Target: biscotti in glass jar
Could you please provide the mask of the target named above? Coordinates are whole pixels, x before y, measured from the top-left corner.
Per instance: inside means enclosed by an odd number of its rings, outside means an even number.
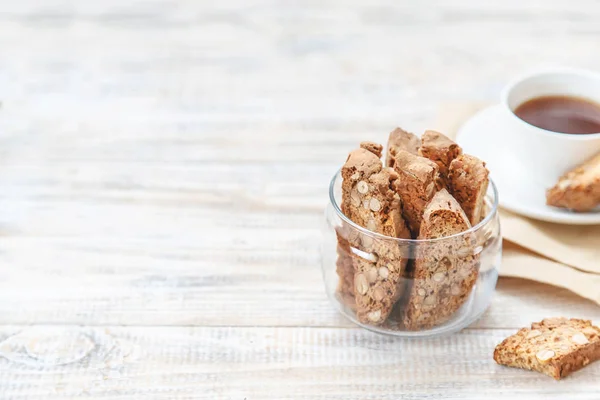
[[[442,176],[435,162],[425,161],[424,150],[415,155],[404,150],[392,152],[394,159],[385,166],[379,160],[382,146],[364,142],[360,148],[351,153],[343,168],[333,177],[329,189],[329,204],[326,209],[326,221],[322,246],[322,268],[327,293],[331,300],[344,315],[359,325],[373,331],[401,336],[423,337],[455,332],[471,324],[481,316],[489,305],[496,285],[501,258],[501,239],[496,188],[485,172],[485,185],[475,202],[459,193],[461,179],[468,179],[469,185],[477,181],[477,158],[454,153],[452,167],[459,171],[453,176],[448,168]],[[429,170],[436,173],[428,176]]]

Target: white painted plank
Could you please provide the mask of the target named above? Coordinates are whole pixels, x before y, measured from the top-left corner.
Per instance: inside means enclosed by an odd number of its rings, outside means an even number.
[[[514,330],[472,330],[446,338],[427,340],[400,340],[355,329],[305,328],[135,328],[113,327],[100,328],[78,327],[67,328],[6,326],[0,329],[3,337],[16,333],[21,335],[0,344],[0,351],[19,362],[0,359],[0,375],[6,377],[7,384],[0,386],[1,398],[22,399],[40,399],[63,396],[88,396],[114,399],[133,394],[138,398],[267,399],[390,399],[398,398],[425,399],[447,398],[452,399],[480,399],[483,392],[488,398],[501,399],[510,391],[524,399],[594,399],[600,389],[600,364],[593,364],[560,383],[536,373],[497,366],[492,358],[494,346]],[[78,344],[55,350],[45,347],[44,339],[51,338],[51,343],[79,336]],[[59,366],[51,366],[52,361],[74,360],[88,348],[86,340],[96,344],[82,360]]]
[[[172,325],[261,326],[349,326],[328,303],[322,281],[317,248],[312,247],[310,237],[295,239],[286,231],[277,231],[285,240],[262,243],[252,240],[226,243],[214,239],[204,244],[198,239],[176,240],[172,238],[127,240],[89,239],[16,239],[6,238],[0,241],[0,257],[3,267],[0,282],[0,313],[4,322],[29,323],[40,321],[56,323]],[[539,284],[516,280],[507,280],[502,283],[489,313],[477,326],[489,328],[516,327],[547,316],[576,316],[600,320],[600,308],[566,291]],[[248,231],[247,236],[254,237],[260,233]]]

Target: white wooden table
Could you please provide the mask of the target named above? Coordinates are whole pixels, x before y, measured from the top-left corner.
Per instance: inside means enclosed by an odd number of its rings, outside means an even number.
[[[600,320],[600,308],[563,290],[523,281],[502,279],[490,310],[477,324],[454,336],[428,341],[400,340],[361,331],[338,315],[327,301],[321,281],[318,248],[328,180],[353,146],[363,139],[382,140],[396,124],[417,132],[430,127],[443,103],[495,100],[504,81],[528,68],[550,63],[600,69],[600,3],[592,0],[417,1],[351,0],[304,1],[245,0],[61,1],[0,1],[0,399],[100,398],[105,399],[473,399],[488,398],[599,399],[600,365],[594,365],[559,383],[534,373],[499,367],[492,361],[492,349],[503,337],[534,320],[562,315]]]

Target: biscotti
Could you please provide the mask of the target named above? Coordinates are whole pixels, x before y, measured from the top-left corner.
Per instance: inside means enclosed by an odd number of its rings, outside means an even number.
[[[400,128],[396,128],[390,133],[387,145],[386,166],[393,168],[395,164],[396,154],[400,151],[406,151],[417,156],[420,143],[419,138],[413,134],[405,131]]]
[[[469,217],[483,217],[488,176],[485,164],[473,157],[462,154],[461,147],[439,132],[426,131],[422,139],[398,128],[391,133],[387,152],[379,143],[361,142],[359,147],[351,152],[341,170],[341,215],[330,220],[337,236],[337,259],[335,269],[339,278],[333,290],[343,312],[362,323],[383,330],[426,330],[461,321],[471,310],[463,306],[470,298],[479,275],[481,252],[485,250],[477,231],[471,232],[472,224]],[[329,193],[338,201],[340,181],[336,177]],[[452,191],[457,193],[469,211],[467,215]],[[385,152],[387,156],[386,163],[394,168],[384,166],[380,156]],[[485,265],[492,267],[490,258]]]
[[[450,192],[459,203],[473,226],[478,224],[483,218],[485,214],[485,197],[487,192],[489,181],[489,172],[486,167],[485,163],[476,157],[464,154],[461,154],[450,163],[448,180]]]
[[[418,239],[423,240],[446,237],[445,241],[417,244],[412,286],[405,311],[404,328],[410,330],[419,330],[433,327],[446,321],[463,305],[470,294],[478,275],[479,257],[475,252],[475,247],[468,234],[449,237],[472,228],[469,221],[459,204],[445,188],[436,193],[425,209]]]
[[[426,205],[432,198],[436,190],[436,183],[439,179],[438,168],[437,164],[426,158],[401,150],[396,155],[394,169],[398,174],[398,178],[395,184],[395,188],[401,199],[403,204],[403,214],[413,235],[418,235],[423,214]]]
[[[578,319],[550,318],[537,323],[533,323],[530,328],[522,328],[515,334],[507,338],[496,347],[494,353],[494,359],[498,364],[540,372],[556,379],[560,379],[600,358],[600,328],[592,325],[591,321]]]
[[[348,291],[347,262],[351,259],[353,274],[352,284],[357,318],[362,322],[372,324],[380,324],[385,321],[402,292],[404,284],[402,276],[408,257],[394,241],[381,240],[371,235],[349,227],[340,233],[348,241],[349,251],[338,258],[338,272],[341,272],[340,279],[343,291]],[[342,169],[342,211],[350,220],[372,232],[395,238],[410,238],[410,234],[402,217],[399,195],[391,188],[398,176],[391,168],[384,168],[378,156],[381,150],[379,147],[363,143],[361,148],[352,151]],[[344,251],[344,244],[338,239],[338,251]]]
[[[382,145],[374,142],[366,141],[362,141],[364,142],[361,142],[359,147],[364,149],[372,153],[378,157],[376,158],[381,158],[383,147]]]
[[[546,194],[546,201],[548,205],[569,209],[580,212],[588,211],[600,205],[600,154],[599,154],[562,176],[554,187],[548,190]]]
[[[337,251],[336,272],[339,278],[336,293],[342,303],[354,311],[356,311],[356,305],[354,291],[354,264],[352,256],[351,247],[349,243],[344,237],[344,233],[347,229],[340,228],[336,233],[337,239]]]
[[[433,161],[438,165],[440,177],[439,188],[446,187],[448,186],[448,174],[450,163],[462,153],[462,148],[456,143],[444,135],[436,131],[428,130],[422,136],[421,141],[421,145],[419,149],[419,155],[427,158]]]

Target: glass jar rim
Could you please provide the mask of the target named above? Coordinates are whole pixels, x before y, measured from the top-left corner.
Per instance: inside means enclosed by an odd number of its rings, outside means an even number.
[[[341,179],[341,168],[334,175],[330,182],[329,189],[329,196],[330,202],[337,215],[346,223],[365,234],[378,238],[388,240],[394,240],[403,243],[431,243],[460,237],[477,231],[489,223],[497,213],[499,203],[497,187],[491,178],[489,180],[489,186],[492,190],[492,201],[491,208],[483,220],[474,226],[464,231],[453,235],[440,237],[433,239],[408,239],[392,237],[372,231],[354,222],[343,213],[335,198],[334,189],[336,183],[338,179]]]

